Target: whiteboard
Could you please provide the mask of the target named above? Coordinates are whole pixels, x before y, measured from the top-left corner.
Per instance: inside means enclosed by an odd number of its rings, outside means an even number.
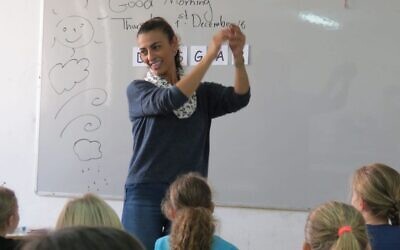
[[[327,1],[306,0],[302,1],[276,0],[241,1],[237,0],[200,0],[196,1],[164,0],[44,0],[43,17],[43,36],[37,166],[37,193],[41,195],[71,196],[85,192],[95,192],[104,197],[121,199],[132,150],[131,125],[128,118],[126,88],[133,79],[142,78],[146,71],[146,67],[134,67],[136,39],[136,32],[141,23],[153,16],[163,16],[172,24],[179,35],[181,44],[187,46],[205,46],[217,28],[230,22],[239,24],[246,35],[249,46],[248,71],[252,87],[252,96],[249,106],[239,112],[216,119],[212,125],[209,177],[218,205],[303,210],[330,199],[347,200],[350,175],[360,165],[379,161],[398,168],[400,151],[400,57],[398,25],[400,21],[400,2],[394,0],[382,2],[369,0]],[[229,65],[213,65],[204,79],[231,85],[233,81],[233,67],[229,58]]]

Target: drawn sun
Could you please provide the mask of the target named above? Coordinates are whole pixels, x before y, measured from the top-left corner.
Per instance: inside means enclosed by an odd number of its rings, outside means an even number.
[[[79,16],[70,16],[63,19],[57,23],[56,28],[55,40],[65,46],[73,49],[80,48],[90,43],[94,36],[94,30],[93,26],[89,20],[83,17]]]

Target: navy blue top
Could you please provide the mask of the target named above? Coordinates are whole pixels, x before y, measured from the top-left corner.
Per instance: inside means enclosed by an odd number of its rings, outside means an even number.
[[[204,176],[208,174],[209,146],[209,135],[212,118],[236,111],[247,105],[250,98],[250,90],[247,94],[241,95],[235,93],[233,87],[226,87],[219,84],[206,82],[201,84],[196,92],[197,98],[197,109],[188,119],[178,119],[172,111],[182,106],[189,99],[175,86],[168,88],[158,87],[151,83],[144,80],[135,80],[128,86],[127,93],[129,105],[129,116],[132,123],[133,147],[133,153],[130,164],[126,185],[141,183],[172,183],[178,175],[192,171],[198,172]]]
[[[400,248],[400,226],[382,225],[369,225],[368,223],[367,228],[368,233],[370,240],[372,250],[399,250]]]
[[[15,240],[13,239],[7,238],[0,236],[0,249],[3,250],[11,250],[20,249],[21,243],[19,240]]]

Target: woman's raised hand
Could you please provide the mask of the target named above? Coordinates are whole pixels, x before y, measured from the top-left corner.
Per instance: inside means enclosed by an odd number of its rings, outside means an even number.
[[[245,43],[245,37],[238,26],[233,24],[225,28],[223,28],[214,34],[210,42],[205,55],[197,65],[188,73],[179,80],[175,85],[188,97],[192,96],[200,84],[203,77],[219,52],[223,43],[227,42],[231,48],[235,61],[235,80],[234,84],[235,92],[239,94],[246,94],[249,90],[249,82],[244,65],[243,50]]]
[[[222,44],[230,39],[231,31],[230,33],[229,28],[225,28],[221,29],[216,33],[214,35],[208,47],[207,53],[208,52],[214,57],[216,57],[220,49]]]
[[[243,49],[246,41],[246,37],[245,36],[237,25],[231,24],[228,29],[229,29],[229,45],[235,59],[236,58],[240,58],[243,54]]]
[[[220,29],[217,33],[215,33],[208,47],[208,51],[213,57],[217,56],[222,44],[225,42],[228,42],[230,48],[235,59],[236,58],[241,58],[243,54],[243,49],[246,41],[246,37],[245,36],[237,25],[231,24],[228,27]]]

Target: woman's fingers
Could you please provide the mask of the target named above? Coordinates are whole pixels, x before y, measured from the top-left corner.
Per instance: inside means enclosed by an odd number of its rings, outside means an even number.
[[[230,27],[231,37],[229,40],[229,45],[232,52],[235,57],[237,56],[241,56],[243,54],[243,50],[245,43],[245,37],[243,33],[241,31],[239,27],[235,25],[231,25]]]
[[[222,44],[230,39],[230,33],[228,29],[226,28],[227,29],[222,29],[215,33],[211,42],[208,49],[210,52],[216,55],[220,49]]]
[[[231,33],[229,29],[227,28],[223,28],[225,29],[221,29],[217,34],[220,39],[219,41],[221,44],[226,41],[230,39],[231,37]]]
[[[231,32],[237,33],[241,33],[241,32],[240,28],[236,25],[235,24],[231,24],[227,27],[231,30]]]
[[[245,44],[245,36],[237,25],[232,24],[228,26],[228,27],[220,29],[219,31],[215,33],[209,47],[210,52],[216,55],[220,49],[222,44],[227,41],[231,50],[234,55],[234,56],[239,55],[241,55]]]
[[[230,24],[229,27],[228,27],[233,37],[244,37],[244,35],[239,27],[240,26],[238,26],[234,24]]]
[[[240,29],[237,25],[231,24],[229,27],[230,34],[230,38],[229,40],[230,42],[241,43],[245,44],[245,37],[241,30]]]

